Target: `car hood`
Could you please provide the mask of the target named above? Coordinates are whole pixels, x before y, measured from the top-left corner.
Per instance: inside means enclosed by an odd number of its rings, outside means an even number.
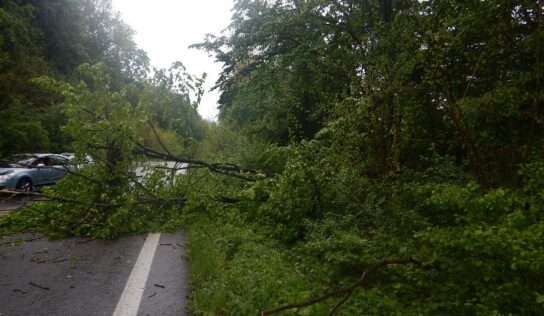
[[[21,170],[21,168],[0,168],[0,175],[4,175],[16,172],[19,170]]]

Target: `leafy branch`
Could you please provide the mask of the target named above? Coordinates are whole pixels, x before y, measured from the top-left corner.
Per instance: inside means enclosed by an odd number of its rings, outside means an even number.
[[[261,316],[266,316],[282,312],[291,309],[307,307],[324,301],[332,297],[339,296],[343,296],[340,300],[336,302],[330,310],[328,315],[334,315],[343,304],[348,300],[355,290],[364,284],[368,275],[389,265],[398,264],[413,264],[420,265],[421,263],[417,260],[413,258],[409,258],[407,259],[386,259],[370,266],[365,269],[357,281],[346,287],[341,288],[316,298],[305,301],[299,302],[261,311]]]
[[[166,199],[161,198],[147,199],[141,199],[133,201],[122,203],[102,203],[87,201],[72,199],[61,197],[50,196],[43,193],[37,192],[31,192],[19,190],[8,190],[4,189],[0,191],[0,192],[10,194],[13,196],[28,196],[38,198],[33,200],[39,202],[49,201],[90,206],[95,207],[118,207],[140,205],[147,204],[170,205],[183,204],[188,201],[184,198],[180,198]]]

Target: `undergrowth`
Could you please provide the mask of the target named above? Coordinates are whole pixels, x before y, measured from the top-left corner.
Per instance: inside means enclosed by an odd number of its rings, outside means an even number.
[[[202,217],[199,221],[190,227],[188,234],[188,253],[190,261],[190,276],[192,291],[189,308],[198,315],[258,315],[259,311],[296,300],[308,299],[324,288],[299,271],[288,253],[282,247],[259,232],[259,228],[253,225],[247,225],[235,220],[213,219]],[[287,315],[311,315],[322,314],[323,310],[318,307],[302,311],[283,313]],[[237,215],[232,214],[231,219]]]

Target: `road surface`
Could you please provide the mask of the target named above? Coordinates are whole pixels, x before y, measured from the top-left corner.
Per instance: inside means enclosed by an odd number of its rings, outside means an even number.
[[[170,176],[173,175],[177,176],[180,175],[187,175],[187,169],[189,165],[186,163],[180,163],[169,161],[161,161],[159,162],[144,162],[143,164],[136,166],[135,171],[136,177],[140,178],[144,177],[149,171],[155,168],[162,169],[168,169]]]
[[[12,197],[6,194],[4,194],[0,193],[0,216],[8,214],[11,210],[16,209],[22,206],[32,203],[32,197]]]
[[[112,315],[116,316],[149,315],[186,315],[185,308],[186,296],[188,292],[187,277],[188,269],[185,257],[185,239],[183,233],[179,232],[174,234],[152,234],[126,237],[113,241],[103,241],[80,238],[76,238],[54,241],[49,241],[39,234],[18,234],[0,238],[0,316],[22,315]]]

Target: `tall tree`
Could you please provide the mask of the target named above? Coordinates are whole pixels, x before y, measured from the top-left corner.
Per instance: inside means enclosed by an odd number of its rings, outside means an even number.
[[[0,155],[19,151],[66,150],[68,141],[59,128],[66,123],[59,105],[59,97],[49,92],[42,91],[30,82],[32,78],[47,75],[70,81],[77,77],[77,68],[80,64],[104,62],[112,79],[112,89],[119,89],[126,83],[135,84],[147,78],[149,67],[149,60],[145,52],[137,47],[133,39],[133,31],[124,23],[113,9],[110,0],[57,0],[47,1],[25,0],[2,0],[0,4],[0,24],[3,30],[0,39],[0,119],[2,123],[0,150]]]
[[[416,166],[421,162],[419,158],[436,152],[466,160],[474,174],[484,183],[497,181],[505,171],[514,182],[518,165],[541,138],[543,132],[541,119],[542,105],[542,64],[541,33],[542,8],[537,2],[501,1],[392,1],[378,0],[356,1],[236,1],[229,36],[211,37],[198,46],[216,54],[217,59],[225,65],[217,87],[222,90],[220,120],[279,144],[311,138],[326,125],[338,121],[356,141],[352,146],[352,156],[364,161],[371,173],[383,175],[406,166]]]

